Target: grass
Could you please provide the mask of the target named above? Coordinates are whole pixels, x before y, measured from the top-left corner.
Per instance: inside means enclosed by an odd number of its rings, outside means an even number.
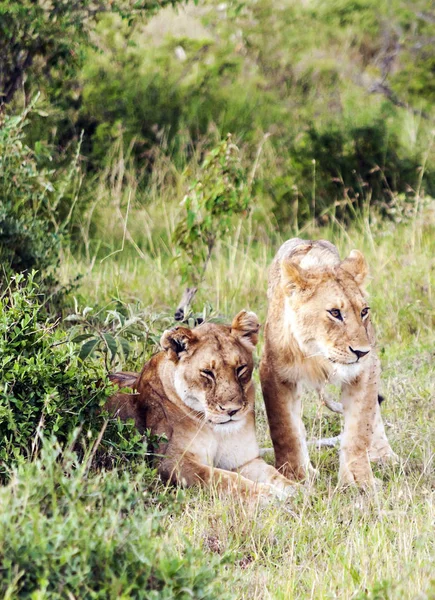
[[[353,247],[363,251],[371,267],[370,302],[378,334],[378,347],[383,366],[383,389],[387,399],[382,409],[392,447],[401,456],[401,466],[374,470],[381,483],[378,493],[369,497],[352,490],[344,492],[337,489],[338,454],[336,449],[310,450],[313,461],[319,476],[288,504],[250,509],[233,500],[214,497],[213,493],[189,489],[179,512],[161,517],[166,541],[181,552],[187,541],[201,552],[206,565],[216,556],[223,560],[215,577],[223,578],[230,598],[274,599],[303,598],[430,598],[435,596],[435,540],[433,533],[435,520],[434,419],[435,376],[434,369],[434,270],[435,242],[433,216],[428,208],[402,224],[361,220],[349,229],[334,224],[322,229],[308,227],[298,235],[328,238],[336,244],[344,257]],[[180,211],[178,203],[163,199],[147,208],[132,205],[127,226],[129,237],[145,249],[125,243],[122,251],[105,257],[122,246],[126,219],[108,219],[109,213],[103,211],[99,227],[100,249],[91,260],[69,259],[63,266],[69,276],[80,270],[86,272],[77,295],[81,302],[108,306],[114,298],[146,306],[163,313],[172,313],[183,287],[177,269],[177,249],[169,241]],[[243,307],[256,311],[264,322],[266,311],[267,268],[281,241],[293,233],[289,230],[279,235],[274,223],[261,220],[256,212],[217,248],[194,308],[199,309],[208,302],[216,313],[228,319]],[[313,395],[306,393],[304,416],[310,438],[335,434],[340,430],[340,417],[319,406]],[[261,394],[257,392],[258,433],[262,446],[270,446]],[[111,252],[101,251],[105,243]],[[148,231],[159,232],[150,237]]]
[[[115,470],[87,475],[86,461],[80,462],[72,451],[59,448],[54,440],[46,440],[40,455],[36,460],[22,465],[13,472],[9,485],[0,489],[0,554],[2,565],[0,592],[3,598],[124,598],[177,598],[185,600],[194,597],[211,599],[224,597],[215,576],[216,559],[203,564],[201,552],[186,540],[179,552],[175,554],[163,527],[165,514],[175,515],[178,510],[172,495],[160,496],[147,467],[122,472]]]

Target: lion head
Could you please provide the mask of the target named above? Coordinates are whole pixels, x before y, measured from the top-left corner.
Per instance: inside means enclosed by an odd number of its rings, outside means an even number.
[[[253,351],[258,339],[259,322],[257,316],[251,312],[241,311],[233,320],[231,326],[205,323],[192,330],[181,326],[164,332],[161,341],[161,346],[175,366],[174,385],[177,394],[186,405],[204,415],[205,420],[221,431],[235,428],[241,425],[249,411],[253,410],[254,400],[254,388],[252,380],[253,360]]]
[[[369,308],[362,285],[368,273],[366,261],[359,251],[353,250],[347,259],[335,265],[320,266],[312,266],[308,269],[303,268],[303,261],[297,262],[291,259],[283,260],[281,264],[281,282],[285,296],[286,309],[286,322],[301,350],[307,357],[319,356],[334,364],[339,368],[344,365],[362,365],[372,349],[374,339],[371,325]]]

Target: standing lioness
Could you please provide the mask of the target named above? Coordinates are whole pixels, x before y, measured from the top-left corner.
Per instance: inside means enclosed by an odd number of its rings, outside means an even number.
[[[294,485],[275,469],[261,459],[255,433],[254,399],[255,393],[252,380],[253,354],[259,327],[257,316],[251,312],[242,311],[233,320],[231,326],[205,323],[192,330],[184,327],[177,327],[164,333],[160,341],[163,350],[146,363],[141,373],[120,373],[110,376],[113,382],[136,389],[134,394],[119,393],[110,399],[107,408],[124,419],[133,418],[140,431],[151,430],[152,434],[164,437],[156,453],[160,456],[158,471],[164,479],[181,485],[212,484],[229,491],[239,491],[253,495],[284,495],[294,489]]]
[[[302,479],[306,477],[310,464],[301,412],[300,392],[301,384],[306,383],[319,390],[328,382],[341,384],[344,415],[344,430],[341,444],[339,477],[343,484],[372,484],[373,480],[369,459],[382,459],[394,455],[386,438],[378,404],[379,364],[374,347],[375,339],[368,306],[362,286],[368,272],[364,256],[354,249],[346,260],[341,261],[336,246],[326,241],[306,241],[297,238],[285,242],[279,250],[271,267],[268,292],[269,305],[265,334],[265,347],[260,366],[260,376],[275,453],[276,467],[287,477]]]

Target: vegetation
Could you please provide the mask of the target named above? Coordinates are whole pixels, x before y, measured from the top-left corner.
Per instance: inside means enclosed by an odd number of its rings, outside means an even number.
[[[0,86],[2,102],[9,103],[22,85],[26,76],[30,76],[30,80],[38,82],[42,77],[48,77],[52,86],[59,86],[60,78],[71,73],[76,68],[80,66],[86,44],[90,42],[90,34],[99,16],[103,14],[117,14],[131,22],[137,15],[154,13],[157,9],[167,5],[176,5],[178,0],[120,0],[108,3],[102,1],[82,0],[73,3],[65,2],[50,4],[26,1],[1,1],[0,6],[0,53],[2,57],[2,67],[0,71]]]
[[[423,0],[296,2],[210,3],[145,2],[0,2],[0,93],[3,99],[0,120],[0,539],[1,595],[6,598],[256,598],[342,598],[357,599],[430,598],[435,595],[434,494],[434,262],[434,167],[433,8]],[[383,411],[392,447],[402,457],[400,466],[375,470],[380,486],[374,495],[336,489],[337,450],[310,446],[318,476],[286,503],[255,507],[202,490],[176,491],[161,484],[150,461],[155,441],[104,413],[104,402],[112,392],[106,373],[119,369],[138,370],[157,348],[162,331],[175,324],[173,315],[186,284],[198,291],[190,299],[197,318],[227,321],[242,308],[255,310],[264,323],[268,266],[280,244],[291,236],[331,239],[343,255],[358,247],[371,265],[370,300],[382,363]],[[303,416],[310,439],[339,433],[341,416],[329,413],[307,392]],[[263,402],[257,385],[257,431],[262,446],[270,447]]]
[[[86,463],[79,460],[76,454],[61,448],[48,437],[39,458],[12,471],[10,484],[0,491],[3,510],[0,528],[0,553],[2,564],[1,592],[4,598],[30,597],[49,598],[83,597],[104,598],[186,599],[191,598],[213,599],[226,597],[215,571],[221,561],[217,558],[204,565],[200,553],[187,540],[176,554],[165,534],[164,520],[179,511],[167,496],[160,500],[149,481],[149,475],[143,468],[127,474],[117,470],[88,477]]]

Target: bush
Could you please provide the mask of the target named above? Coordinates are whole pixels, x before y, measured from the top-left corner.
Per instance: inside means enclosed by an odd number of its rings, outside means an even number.
[[[100,15],[109,12],[115,13],[131,22],[137,17],[154,14],[158,10],[166,5],[176,5],[179,0],[141,0],[120,0],[109,4],[90,0],[79,0],[73,3],[67,2],[49,4],[24,0],[10,0],[0,4],[0,54],[2,58],[2,68],[0,72],[0,104],[9,103],[22,85],[26,75],[30,81],[49,80],[52,84],[66,79],[78,66],[82,57],[84,48],[90,43],[90,31]]]
[[[38,167],[38,154],[32,151],[23,143],[26,114],[22,116],[12,117],[6,116],[0,128],[0,261],[6,272],[25,272],[36,268],[45,273],[58,264],[60,237],[54,232],[47,214],[48,196],[53,190],[50,173]]]
[[[211,125],[215,124],[223,135],[230,131],[244,132],[249,137],[255,112],[258,108],[259,97],[254,98],[246,86],[239,83],[243,65],[242,58],[232,52],[232,47],[220,47],[211,39],[170,38],[157,47],[143,43],[143,32],[133,32],[122,20],[106,19],[101,22],[99,29],[99,44],[104,51],[91,52],[82,71],[83,101],[79,111],[80,124],[90,133],[86,149],[95,166],[103,164],[115,140],[119,138],[121,132],[126,149],[134,143],[134,152],[139,164],[152,164],[155,152],[160,146],[182,164],[196,144],[209,134]]]
[[[202,283],[207,266],[217,241],[231,229],[232,218],[237,215],[247,216],[250,208],[251,183],[246,172],[241,165],[238,147],[232,142],[230,133],[228,137],[207,153],[200,170],[191,184],[183,201],[185,211],[174,232],[173,240],[184,253],[186,264],[181,266],[181,271],[185,279],[195,285]]]
[[[126,363],[128,359],[130,369],[141,370],[145,362],[155,353],[160,350],[159,342],[163,331],[170,328],[176,324],[170,316],[163,313],[156,314],[148,310],[141,309],[139,304],[125,304],[118,300],[113,308],[100,310],[93,314],[93,309],[88,306],[81,311],[75,306],[75,312],[67,316],[65,321],[73,325],[68,333],[68,339],[78,346],[77,352],[80,359],[84,360],[88,357],[96,356],[100,361],[104,361],[107,370],[115,371],[126,368]]]
[[[37,278],[40,283],[40,292],[52,292],[58,284],[56,270],[58,266],[61,246],[66,237],[68,226],[76,199],[75,181],[78,171],[77,161],[73,160],[65,172],[50,170],[43,165],[51,161],[47,149],[42,143],[37,143],[32,151],[23,141],[31,107],[21,115],[12,117],[6,115],[0,123],[0,262],[3,271],[0,275],[0,289],[6,287],[8,279],[13,273],[28,273],[32,270],[38,270]]]
[[[13,479],[7,487],[0,489],[2,512],[0,519],[0,595],[4,598],[68,598],[174,600],[202,599],[207,600],[228,598],[221,587],[224,574],[217,571],[222,559],[211,556],[205,563],[203,553],[186,541],[183,548],[174,548],[161,522],[170,507],[171,513],[178,509],[168,495],[159,497],[148,493],[149,477],[141,468],[134,473],[111,471],[89,476],[85,467],[72,452],[62,452],[54,440],[46,439],[39,460],[22,465],[13,472]]]
[[[41,435],[55,435],[60,442],[66,442],[78,427],[83,428],[83,434],[78,442],[85,444],[94,439],[103,426],[105,419],[100,409],[114,389],[107,385],[106,374],[99,362],[81,362],[73,344],[66,342],[64,333],[56,329],[56,323],[46,318],[32,272],[26,284],[22,275],[14,278],[9,289],[0,296],[0,371],[2,375],[0,385],[0,475],[6,477],[12,463],[22,461],[37,453]],[[146,446],[132,424],[125,424],[112,419],[100,445],[100,460],[120,461],[125,457],[136,457],[142,461],[146,451]]]
[[[333,123],[324,129],[312,125],[293,147],[289,161],[290,180],[282,184],[279,180],[274,191],[277,218],[290,217],[294,208],[294,196],[298,196],[298,216],[301,223],[310,218],[317,218],[327,211],[332,213],[340,219],[352,217],[356,212],[369,205],[375,205],[387,216],[400,193],[409,202],[415,200],[420,185],[422,157],[408,152],[403,154],[397,134],[385,118],[373,117],[370,121],[361,124],[343,123]],[[435,195],[435,179],[433,173],[424,173],[424,184],[429,195]]]

